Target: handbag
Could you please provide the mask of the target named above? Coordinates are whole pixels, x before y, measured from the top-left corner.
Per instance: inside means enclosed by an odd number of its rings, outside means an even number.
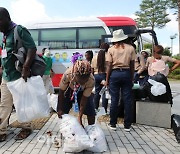
[[[13,53],[17,59],[15,63],[15,67],[17,71],[22,72],[23,65],[25,61],[27,53],[27,51],[23,46],[22,40],[19,35],[17,29],[18,26],[17,25],[14,29],[14,40],[15,48],[14,46],[15,50],[14,49]],[[46,64],[42,56],[41,56],[37,54],[36,54],[34,59],[30,67],[31,76],[36,76],[38,75],[43,76],[46,68]]]

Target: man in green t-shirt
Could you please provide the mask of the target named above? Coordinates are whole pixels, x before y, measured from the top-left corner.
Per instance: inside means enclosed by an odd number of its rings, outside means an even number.
[[[6,8],[0,7],[0,30],[3,34],[2,51],[1,59],[3,72],[2,75],[1,92],[0,113],[0,142],[2,142],[6,140],[7,134],[7,130],[9,118],[12,110],[13,102],[12,96],[7,86],[7,82],[14,81],[22,77],[26,81],[28,80],[27,79],[30,75],[30,67],[35,56],[36,52],[36,47],[34,42],[30,34],[26,28],[22,26],[18,26],[17,29],[19,35],[22,40],[23,44],[23,45],[27,51],[27,56],[23,66],[22,73],[18,72],[15,67],[15,64],[16,58],[12,52],[13,52],[14,48],[14,29],[17,25],[11,21],[11,19],[9,13]],[[23,139],[27,137],[31,134],[32,130],[30,124],[31,123],[23,123],[22,125],[23,127],[19,134],[16,137],[17,141],[19,139]]]
[[[43,58],[46,64],[46,69],[43,76],[43,80],[45,87],[45,88],[47,92],[47,94],[50,93],[50,94],[54,93],[54,89],[52,84],[51,75],[53,73],[54,73],[52,69],[52,60],[50,52],[48,49],[45,49],[44,51]]]

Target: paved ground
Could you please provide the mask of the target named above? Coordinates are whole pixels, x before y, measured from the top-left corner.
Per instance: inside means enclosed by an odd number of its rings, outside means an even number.
[[[142,125],[133,125],[133,128],[130,133],[123,131],[123,125],[119,124],[117,131],[113,131],[108,129],[107,124],[103,122],[100,124],[105,134],[108,145],[108,151],[104,152],[107,154],[109,153],[114,154],[122,153],[123,154],[130,153],[128,154],[142,153],[140,154],[146,153],[148,154],[159,153],[157,154],[166,153],[168,154],[173,153],[180,154],[180,144],[177,144],[172,129],[167,129],[155,127],[151,127]],[[15,141],[14,139],[15,135],[19,132],[20,129],[10,128],[8,138],[6,142],[0,143],[0,154],[55,154],[60,153],[58,154],[63,154],[62,148],[56,148],[55,145],[50,142],[50,138],[47,137],[46,134],[48,131],[52,131],[53,135],[56,135],[60,140],[60,135],[58,131],[58,117],[54,114],[40,131],[34,130],[33,134],[23,141]],[[11,118],[10,123],[17,119],[14,112]],[[43,142],[38,142],[38,138],[43,137],[48,139]],[[86,154],[91,152],[82,152]]]
[[[153,153],[162,154],[162,153],[169,154],[173,153],[180,154],[180,144],[177,144],[175,137],[171,129],[167,129],[142,125],[138,125],[136,124],[132,126],[133,128],[130,133],[123,131],[123,125],[119,124],[117,131],[108,130],[107,123],[103,122],[99,124],[103,130],[105,134],[108,146],[108,151],[105,152],[105,154],[116,154],[120,153],[124,154],[128,153],[131,154],[135,153],[146,154],[155,154]],[[15,141],[14,139],[15,135],[19,132],[20,128],[10,128],[8,133],[9,133],[7,141],[0,143],[0,154],[58,154],[63,154],[62,147],[58,148],[50,142],[50,138],[45,134],[49,131],[52,131],[53,135],[60,139],[60,135],[58,129],[59,129],[58,124],[58,117],[54,114],[40,131],[38,130],[34,130],[33,134],[23,141]],[[180,113],[180,82],[171,82],[171,87],[173,91],[174,98],[173,113]],[[10,120],[10,124],[16,120],[16,115],[13,113]],[[44,137],[46,140],[43,142],[39,142],[38,139]],[[91,152],[83,151],[85,152],[80,152],[85,154],[89,154]],[[61,139],[61,144],[63,142]]]

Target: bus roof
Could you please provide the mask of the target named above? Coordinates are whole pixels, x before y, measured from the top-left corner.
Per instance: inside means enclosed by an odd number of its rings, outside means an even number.
[[[133,25],[134,25],[135,27],[136,23],[132,18],[120,16],[115,16],[117,17],[97,17],[100,19],[108,26],[125,26],[130,25],[128,26]]]
[[[36,29],[53,28],[59,28],[76,27],[89,27],[106,26],[128,26],[132,25],[136,26],[136,22],[132,19],[128,17],[119,16],[113,17],[94,17],[83,19],[64,20],[57,22],[51,22],[41,23],[37,23],[29,27],[29,29]]]

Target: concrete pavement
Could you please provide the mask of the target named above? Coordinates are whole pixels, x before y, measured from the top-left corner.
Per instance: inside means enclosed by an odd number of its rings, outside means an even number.
[[[125,132],[122,124],[118,124],[117,131],[113,131],[108,128],[106,122],[101,122],[100,125],[104,132],[107,140],[108,150],[104,154],[143,154],[171,154],[171,153],[176,154],[180,154],[180,144],[177,143],[174,135],[172,129],[167,129],[134,124],[130,132]],[[15,135],[19,132],[20,128],[10,128],[8,138],[6,142],[0,143],[0,154],[64,154],[61,146],[58,148],[46,138],[44,142],[38,142],[38,138],[42,136],[46,137],[46,132],[50,131],[60,139],[59,129],[58,124],[58,118],[56,114],[54,114],[45,125],[41,130],[34,130],[33,134],[32,134],[26,139],[22,141],[15,141],[14,139]],[[11,117],[10,122],[11,123],[16,120],[16,116],[14,112]],[[80,154],[91,154],[91,152],[84,151]],[[60,140],[61,145],[63,144],[63,140]]]
[[[143,125],[134,124],[130,133],[125,132],[122,124],[118,124],[118,128],[117,131],[113,131],[108,128],[106,122],[99,123],[105,134],[108,146],[108,150],[103,154],[163,154],[180,154],[180,144],[178,144],[176,140],[172,129],[168,129]],[[18,128],[9,128],[8,137],[7,141],[0,143],[0,154],[64,154],[63,149],[62,151],[63,140],[61,140],[59,131],[58,122],[58,118],[56,114],[54,114],[45,125],[41,130],[34,130],[33,134],[32,134],[26,139],[22,141],[15,141],[14,138],[18,133],[20,129]],[[170,81],[171,88],[173,92],[174,99],[174,103],[172,109],[172,113],[180,114],[180,81]],[[38,138],[42,136],[46,136],[47,131],[50,131],[56,136],[60,139],[60,147],[58,148],[51,142],[50,142],[48,138],[43,142],[39,142]],[[10,120],[10,124],[16,120],[16,114],[12,113]],[[90,154],[91,152],[84,151],[80,154]]]

